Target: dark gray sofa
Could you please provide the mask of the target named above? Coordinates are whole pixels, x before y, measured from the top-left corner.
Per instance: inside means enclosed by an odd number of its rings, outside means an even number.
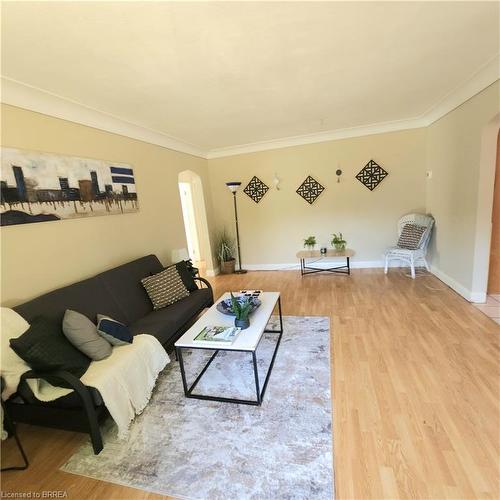
[[[13,308],[30,323],[36,316],[44,316],[62,321],[66,309],[72,309],[85,315],[95,323],[97,314],[107,315],[127,325],[134,335],[147,333],[155,336],[167,351],[171,349],[176,340],[186,331],[200,312],[205,308],[213,304],[213,293],[209,282],[201,278],[196,278],[199,288],[191,292],[189,297],[157,311],[153,311],[151,302],[140,282],[142,278],[161,271],[164,267],[155,255],[148,255],[74,284],[50,292]],[[83,385],[77,378],[66,372],[51,373],[70,383],[74,390],[71,394],[50,403],[42,403],[34,397],[26,381],[30,378],[42,378],[48,374],[31,372],[24,375],[19,385],[18,392],[7,401],[7,408],[14,421],[65,429],[89,432],[91,436],[95,454],[103,448],[98,422],[108,414],[98,392]]]

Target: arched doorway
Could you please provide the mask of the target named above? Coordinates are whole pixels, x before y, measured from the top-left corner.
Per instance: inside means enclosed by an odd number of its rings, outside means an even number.
[[[184,225],[189,256],[193,261],[202,271],[206,270],[207,274],[213,274],[212,256],[210,242],[204,195],[202,181],[199,175],[190,170],[186,170],[179,173],[178,177],[178,181]]]

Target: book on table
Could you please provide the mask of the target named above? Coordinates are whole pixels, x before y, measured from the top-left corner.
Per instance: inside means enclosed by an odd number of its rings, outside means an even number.
[[[210,342],[224,344],[232,344],[237,337],[241,331],[241,328],[236,327],[232,326],[206,326],[194,339],[194,341],[203,342]]]

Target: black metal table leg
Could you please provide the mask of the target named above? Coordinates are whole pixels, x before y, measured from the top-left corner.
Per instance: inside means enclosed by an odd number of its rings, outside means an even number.
[[[347,256],[347,263],[348,275],[350,275],[350,258],[351,257]]]
[[[254,370],[255,384],[257,400],[257,405],[261,405],[262,400],[261,398],[261,394],[259,385],[258,368],[257,360],[255,351],[253,351],[252,354],[253,366]]]
[[[182,354],[182,349],[178,347],[176,347],[176,354],[179,361],[180,371],[181,371],[181,375],[185,396],[188,396],[188,391],[185,372]]]
[[[176,351],[179,363],[184,391],[186,397],[197,399],[240,404],[254,405],[258,406],[262,404],[263,399],[281,340],[283,332],[283,321],[281,303],[281,298],[278,297],[277,305],[278,305],[280,328],[279,330],[264,330],[264,332],[279,334],[266,375],[262,389],[260,387],[256,349],[252,351],[244,351],[236,349],[223,349],[223,351],[230,352],[244,352],[252,354],[252,362],[254,373],[255,389],[257,398],[254,400],[246,400],[197,394],[193,394],[192,392],[220,350],[216,350],[190,387],[188,387],[182,353],[182,347],[176,347]],[[188,347],[190,349],[213,350],[205,347]]]

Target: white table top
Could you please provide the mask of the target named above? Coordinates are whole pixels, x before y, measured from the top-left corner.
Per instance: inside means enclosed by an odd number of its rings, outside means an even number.
[[[220,313],[216,308],[216,304],[222,300],[230,297],[230,293],[226,293],[219,298],[196,322],[192,327],[183,334],[175,344],[176,347],[196,348],[205,348],[221,350],[231,350],[254,351],[257,346],[276,305],[280,296],[280,292],[263,292],[258,296],[262,303],[260,307],[253,312],[250,316],[250,324],[249,328],[242,330],[236,339],[232,344],[222,344],[211,342],[206,342],[194,341],[194,338],[202,331],[205,326],[234,326],[234,317]]]

